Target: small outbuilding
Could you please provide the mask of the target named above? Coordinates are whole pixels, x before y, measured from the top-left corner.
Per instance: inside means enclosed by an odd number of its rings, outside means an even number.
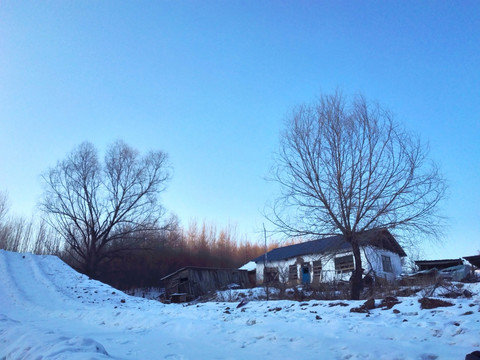
[[[212,292],[218,290],[222,290],[230,287],[244,288],[249,287],[248,271],[244,270],[219,268],[191,267],[185,267],[161,279],[165,284],[165,290],[166,298],[171,300],[182,299],[178,301],[192,300],[198,297]]]
[[[466,256],[462,258],[456,259],[423,260],[415,261],[415,263],[419,269],[418,273],[411,275],[414,276],[424,276],[427,274],[436,278],[440,276],[441,277],[448,278],[452,280],[459,281],[464,280],[472,276],[475,277],[475,269],[480,268],[480,254],[475,256]]]

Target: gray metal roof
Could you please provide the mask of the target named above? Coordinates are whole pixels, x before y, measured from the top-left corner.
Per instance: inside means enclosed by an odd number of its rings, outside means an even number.
[[[468,256],[462,257],[465,259],[473,265],[477,267],[480,267],[480,255],[477,255],[473,256]]]
[[[451,259],[429,260],[416,260],[415,263],[420,269],[421,270],[426,270],[435,268],[439,269],[443,269],[455,266],[461,265],[463,264],[462,260],[459,258],[457,259]]]
[[[309,241],[274,249],[267,253],[267,261],[277,261],[309,254],[317,254],[338,252],[351,250],[351,245],[345,241],[343,235],[335,235],[335,236]],[[401,256],[406,256],[404,251],[388,230],[382,229],[372,229],[360,234],[360,246],[370,245],[389,250],[393,252],[397,253]],[[251,260],[255,262],[263,262],[265,254]]]
[[[219,268],[209,267],[191,266],[187,266],[182,268],[181,268],[172,273],[169,274],[160,279],[162,281],[175,275],[181,272],[186,270],[203,271],[220,271],[237,272],[248,271],[246,270],[239,269],[235,268]]]

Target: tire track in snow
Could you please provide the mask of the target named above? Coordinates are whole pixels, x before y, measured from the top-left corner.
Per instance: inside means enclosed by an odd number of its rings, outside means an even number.
[[[32,269],[35,278],[45,286],[49,291],[50,296],[56,300],[58,304],[69,305],[68,309],[73,305],[78,305],[79,303],[73,291],[67,291],[67,282],[57,282],[56,280],[62,277],[61,274],[72,269],[62,261],[56,257],[49,255],[44,256],[28,254],[32,265]],[[72,277],[70,274],[69,280],[71,281]],[[81,273],[76,275],[82,277]]]
[[[71,309],[73,305],[78,306],[78,301],[74,298],[74,294],[70,294],[67,292],[66,283],[58,284],[54,281],[68,266],[55,256],[49,255],[44,255],[40,256],[38,255],[26,254],[26,256],[36,282],[41,285],[47,292],[49,300],[48,304],[52,304],[55,309]],[[66,267],[63,269],[61,268],[61,264]],[[51,265],[57,265],[54,267]]]
[[[10,304],[20,305],[24,306],[27,303],[26,294],[22,292],[15,282],[15,280],[12,274],[13,272],[11,268],[10,262],[8,259],[10,258],[4,250],[0,250],[0,271],[1,291],[0,301],[3,297],[3,304],[2,309],[7,304],[12,303]]]
[[[23,254],[13,253],[8,256],[2,251],[1,261],[3,269],[2,273],[2,282],[8,293],[8,297],[12,300],[14,304],[19,305],[26,309],[60,311],[68,308],[66,305],[69,299],[65,295],[51,280],[52,277],[48,276],[43,268],[51,261],[47,261],[46,257],[29,254]],[[72,305],[75,302],[71,301]]]
[[[49,306],[50,298],[47,293],[44,283],[43,286],[35,276],[35,273],[32,268],[31,259],[28,258],[27,254],[11,254],[9,257],[4,254],[3,259],[8,279],[10,293],[16,303],[23,305],[26,308],[33,308]],[[43,300],[47,298],[47,302]],[[17,261],[12,261],[14,259]]]

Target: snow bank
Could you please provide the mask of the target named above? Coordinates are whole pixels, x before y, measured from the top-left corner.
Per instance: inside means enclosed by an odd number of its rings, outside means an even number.
[[[69,337],[63,336],[58,334],[53,331],[46,331],[43,329],[8,318],[4,315],[0,315],[0,322],[2,330],[0,333],[0,338],[3,345],[0,349],[0,358],[5,359],[37,359],[42,357],[53,360],[60,359],[105,359],[110,358],[103,345],[92,339],[81,336]]]
[[[352,313],[349,309],[361,306],[363,302],[355,301],[346,302],[316,301],[301,302],[287,301],[251,301],[238,308],[236,303],[220,301],[208,303],[164,305],[156,301],[133,297],[77,273],[55,257],[11,253],[0,250],[0,359],[257,359],[261,358],[276,359],[390,359],[463,359],[467,353],[480,349],[480,311],[479,284],[465,285],[474,295],[470,298],[449,299],[453,306],[422,311],[417,297],[399,298],[401,302],[390,309],[375,308],[367,313]],[[251,300],[262,296],[261,291],[244,294]],[[239,290],[233,290],[229,293],[238,294]]]

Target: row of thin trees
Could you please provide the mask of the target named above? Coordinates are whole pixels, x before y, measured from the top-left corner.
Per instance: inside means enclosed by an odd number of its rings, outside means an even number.
[[[44,221],[36,222],[35,220],[9,214],[9,205],[6,193],[2,192],[0,195],[0,249],[17,252],[31,252],[37,254],[59,254],[61,250],[61,242],[58,234],[51,229]]]
[[[127,251],[110,262],[105,263],[99,268],[98,279],[120,288],[131,288],[159,286],[161,278],[183,267],[190,266],[228,268],[238,268],[264,252],[264,246],[250,241],[245,238],[241,239],[237,236],[234,229],[230,227],[218,230],[215,225],[201,224],[192,221],[186,229],[179,227],[167,232],[145,234],[146,236],[141,249]]]

